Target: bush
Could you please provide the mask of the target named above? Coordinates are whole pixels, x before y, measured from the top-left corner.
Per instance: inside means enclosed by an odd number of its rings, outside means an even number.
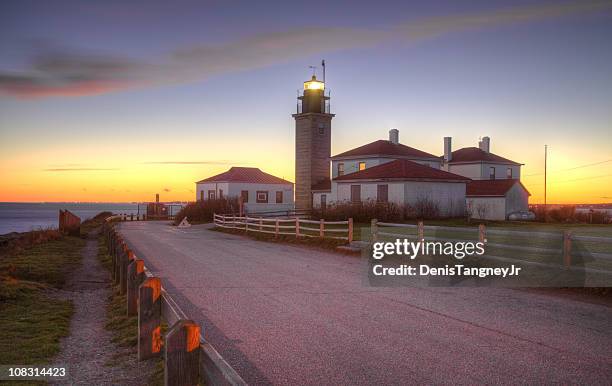
[[[190,203],[181,209],[177,214],[175,218],[175,225],[178,225],[186,216],[189,222],[213,222],[213,213],[222,214],[239,213],[239,204],[237,198],[224,198],[222,199],[212,199]]]
[[[319,207],[312,210],[312,219],[323,219],[333,221],[351,218],[356,222],[368,222],[374,219],[384,222],[402,221],[412,219],[434,219],[440,217],[439,205],[435,202],[429,199],[420,199],[413,205],[402,205],[391,202],[377,202],[373,200],[368,200],[364,202],[353,203],[347,201],[328,204],[324,210]]]
[[[567,223],[584,223],[603,224],[610,223],[610,216],[604,211],[599,211],[595,208],[592,213],[586,212],[576,212],[576,207],[573,205],[565,205],[545,210],[543,205],[530,206],[530,210],[534,212],[536,216],[536,221],[546,222]]]

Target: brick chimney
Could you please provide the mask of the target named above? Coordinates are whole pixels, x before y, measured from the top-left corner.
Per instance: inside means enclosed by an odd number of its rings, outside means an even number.
[[[444,137],[444,161],[449,163],[452,159],[452,149],[451,144],[452,138],[450,137]]]
[[[490,137],[486,136],[485,135],[479,142],[479,148],[487,153],[491,152],[490,151]]]
[[[399,131],[396,129],[391,129],[389,132],[389,141],[394,144],[399,144]]]

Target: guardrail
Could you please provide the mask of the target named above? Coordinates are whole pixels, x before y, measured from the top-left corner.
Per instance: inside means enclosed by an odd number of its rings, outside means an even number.
[[[372,242],[378,241],[381,237],[400,238],[405,238],[417,240],[423,240],[427,239],[438,241],[451,241],[455,242],[470,241],[463,237],[458,238],[448,237],[440,237],[436,235],[426,235],[426,231],[458,232],[464,234],[473,234],[477,240],[484,243],[488,247],[527,253],[552,254],[561,254],[563,258],[563,265],[569,268],[572,264],[572,258],[589,257],[606,260],[612,260],[612,253],[606,253],[573,251],[572,247],[575,241],[583,241],[595,243],[608,243],[612,245],[612,237],[578,236],[567,230],[561,233],[543,232],[532,232],[486,228],[485,224],[480,224],[478,228],[439,226],[426,226],[421,220],[416,224],[406,224],[379,222],[374,218],[371,222],[370,232]],[[487,240],[487,235],[504,236],[511,238],[524,237],[532,239],[559,241],[559,248],[550,248],[491,242]],[[415,234],[399,233],[390,231],[394,229],[411,230]]]
[[[164,349],[164,385],[196,385],[200,383],[215,385],[247,385],[237,373],[221,356],[210,343],[205,340],[198,324],[189,319],[163,287],[160,279],[147,270],[143,259],[137,257],[115,228],[114,223],[122,220],[120,215],[107,218],[103,228],[105,242],[112,259],[111,277],[114,284],[119,286],[120,293],[127,295],[126,310],[128,316],[138,316],[138,359],[143,360],[161,355]],[[163,320],[170,328],[162,337],[161,326]]]
[[[214,224],[220,228],[233,229],[270,234],[272,234],[276,237],[283,235],[295,236],[296,238],[303,237],[313,237],[346,240],[350,244],[353,240],[353,219],[351,218],[345,221],[326,221],[322,219],[318,221],[298,218],[298,217],[290,219],[238,216],[214,214]]]

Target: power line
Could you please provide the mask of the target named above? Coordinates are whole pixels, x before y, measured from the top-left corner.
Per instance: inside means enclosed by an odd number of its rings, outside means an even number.
[[[608,177],[612,177],[612,174],[606,174],[608,175],[603,175],[588,177],[581,178],[568,180],[556,181],[551,181],[554,185],[562,183],[572,182],[579,181],[596,179]],[[537,184],[527,184],[530,186],[540,186],[544,185],[544,183],[541,183]]]
[[[612,162],[612,158],[608,160],[602,161],[594,163],[582,165],[565,169],[555,170],[557,171],[547,172],[550,173],[557,173],[561,172],[574,170],[583,168],[588,167],[595,166],[606,163]],[[522,176],[524,177],[537,176],[545,174],[544,172],[540,173],[538,173],[526,175]]]

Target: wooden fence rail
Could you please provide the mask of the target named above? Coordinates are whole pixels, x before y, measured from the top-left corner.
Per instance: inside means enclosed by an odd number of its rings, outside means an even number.
[[[111,278],[122,294],[127,294],[126,311],[128,316],[138,315],[138,359],[143,360],[164,354],[164,385],[191,386],[200,384],[221,385],[247,385],[237,373],[204,338],[200,326],[190,319],[164,289],[160,278],[154,276],[146,269],[144,260],[137,257],[119,233],[115,226],[116,222],[125,221],[122,215],[108,217],[103,228],[105,243],[112,258]],[[162,320],[170,327],[163,337],[161,328]]]
[[[400,238],[419,240],[425,240],[425,231],[443,231],[473,234],[475,239],[486,244],[486,246],[520,252],[526,252],[556,254],[561,254],[563,258],[563,265],[569,268],[572,264],[572,257],[590,257],[607,260],[612,260],[612,254],[606,253],[572,251],[573,241],[582,241],[612,244],[612,238],[589,236],[575,236],[572,231],[566,231],[562,233],[544,232],[532,232],[486,228],[485,224],[480,224],[478,228],[439,226],[425,226],[421,220],[416,225],[412,224],[391,223],[379,222],[374,218],[371,223],[370,234],[372,242],[379,241],[381,237]],[[558,240],[560,248],[545,248],[502,243],[489,243],[486,238],[487,234],[512,237],[528,237],[532,239]],[[429,234],[427,239],[434,241],[475,241],[465,239],[465,237],[456,239],[445,237],[439,237]],[[385,231],[387,230],[383,228],[392,229],[404,229],[417,230],[417,235]]]
[[[254,232],[270,234],[275,236],[284,235],[299,237],[313,237],[345,240],[350,244],[353,240],[353,218],[343,221],[309,220],[297,217],[289,219],[239,216],[214,214],[214,225],[221,228],[243,230],[246,232]]]

